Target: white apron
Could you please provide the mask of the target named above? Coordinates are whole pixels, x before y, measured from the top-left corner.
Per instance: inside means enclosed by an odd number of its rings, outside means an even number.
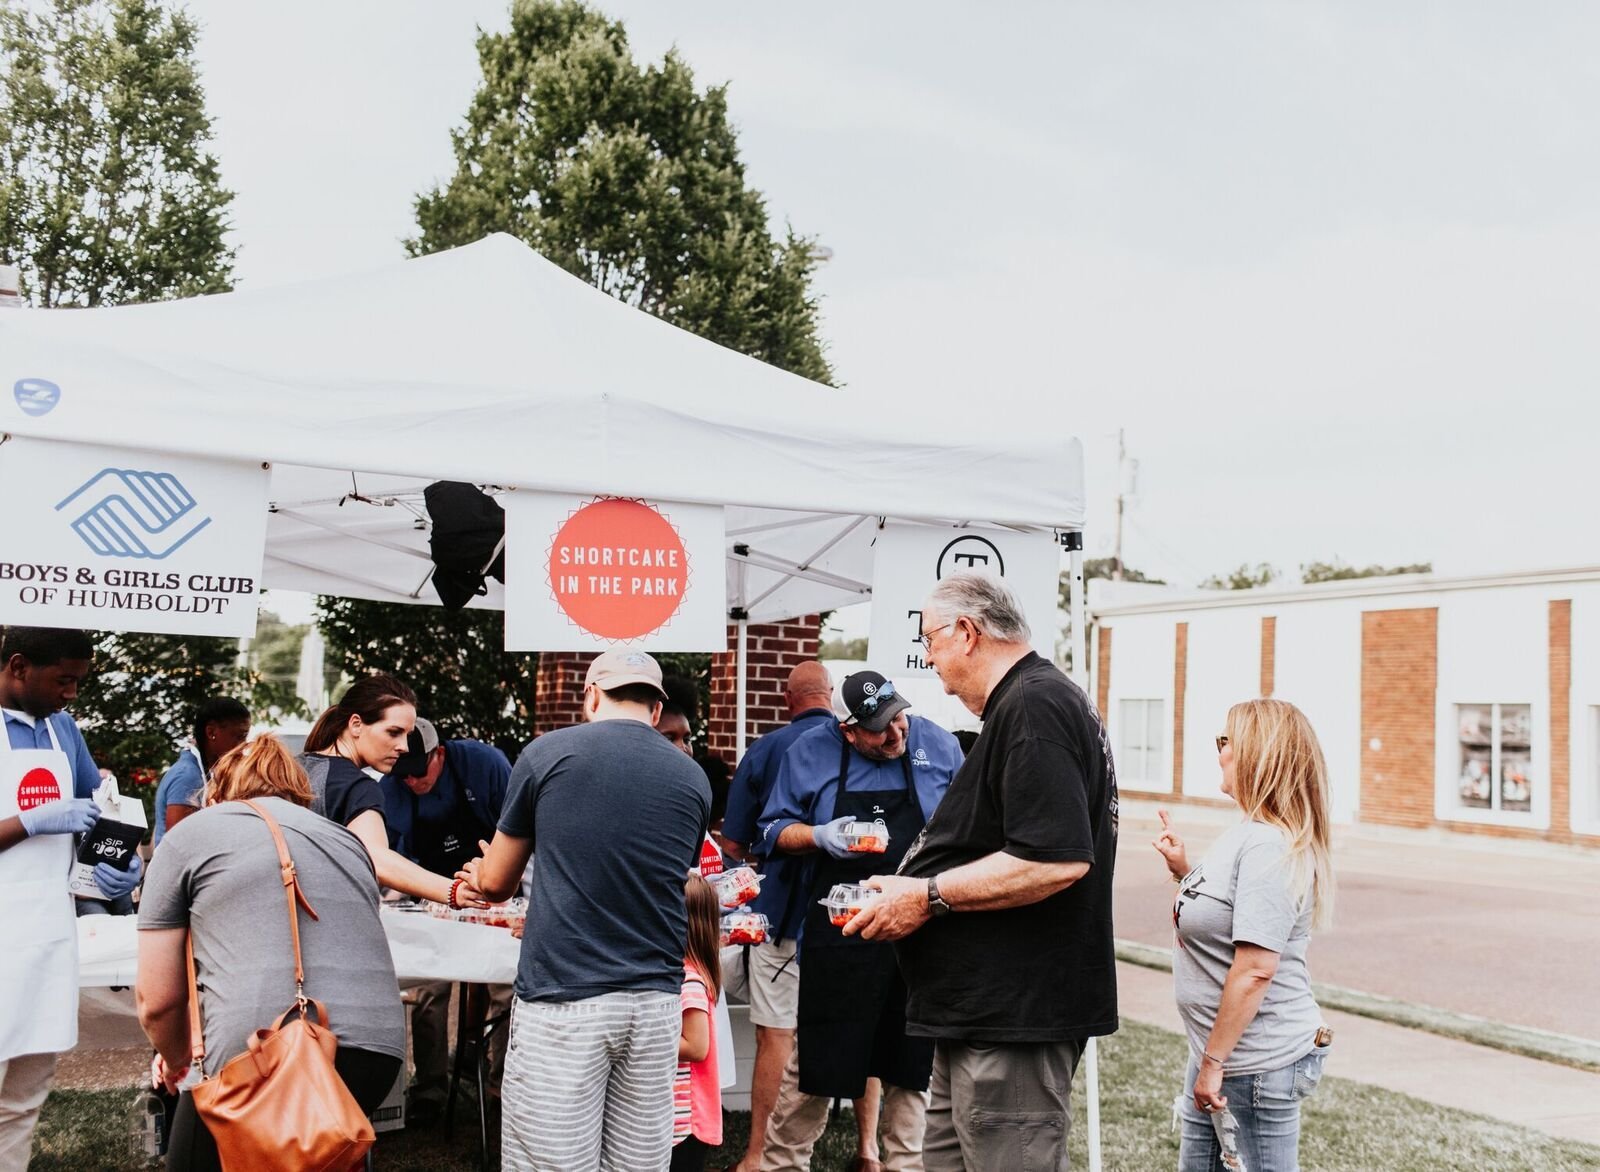
[[[73,835],[55,834],[29,838],[0,853],[0,921],[4,943],[0,948],[0,1061],[23,1055],[69,1051],[77,1045],[78,971],[76,916],[66,884],[73,861]],[[70,764],[47,720],[52,749],[13,749],[0,722],[0,818],[12,817],[26,808],[75,794]]]

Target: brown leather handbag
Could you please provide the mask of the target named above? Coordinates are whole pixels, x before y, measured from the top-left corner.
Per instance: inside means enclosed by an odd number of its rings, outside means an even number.
[[[214,1138],[224,1172],[253,1172],[268,1168],[341,1172],[361,1167],[376,1138],[372,1126],[334,1067],[337,1044],[322,1003],[306,998],[296,903],[314,919],[318,918],[300,886],[284,837],[274,819],[254,801],[244,802],[267,823],[277,849],[288,908],[295,963],[296,1004],[266,1028],[258,1030],[249,1038],[247,1051],[228,1061],[216,1075],[205,1079],[192,1089],[196,1110]],[[194,1068],[203,1070],[204,1048],[191,934],[188,950],[189,1007]]]

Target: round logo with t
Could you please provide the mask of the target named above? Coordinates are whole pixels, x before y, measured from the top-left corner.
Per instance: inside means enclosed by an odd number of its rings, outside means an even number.
[[[973,570],[990,574],[997,577],[1005,577],[1004,560],[997,546],[986,538],[972,534],[967,534],[950,541],[940,553],[936,567],[936,577],[940,580],[953,573]]]

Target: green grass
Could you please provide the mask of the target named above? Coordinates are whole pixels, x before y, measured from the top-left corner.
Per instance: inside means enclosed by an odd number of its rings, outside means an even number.
[[[1479,1172],[1568,1172],[1600,1168],[1600,1148],[1546,1137],[1542,1134],[1329,1076],[1305,1107],[1300,1159],[1304,1172]],[[1172,1101],[1180,1087],[1185,1051],[1181,1037],[1150,1027],[1130,1023],[1101,1045],[1102,1150],[1106,1172],[1153,1172],[1176,1167],[1179,1138],[1171,1129]],[[121,1172],[148,1167],[131,1155],[132,1090],[53,1093],[37,1132],[31,1172]],[[445,1143],[441,1128],[423,1134],[395,1133],[380,1138],[375,1163],[384,1172],[472,1172],[478,1167],[470,1098],[459,1109],[455,1143]],[[842,1171],[854,1153],[854,1124],[847,1111],[820,1141],[812,1166],[815,1172]],[[1087,1168],[1081,1069],[1073,1095],[1072,1168]],[[748,1116],[731,1114],[724,1147],[707,1164],[713,1169],[732,1162],[744,1146]],[[1329,1059],[1329,1070],[1338,1071],[1337,1049]]]

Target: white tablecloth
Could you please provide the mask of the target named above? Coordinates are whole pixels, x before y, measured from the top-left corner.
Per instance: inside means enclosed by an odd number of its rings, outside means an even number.
[[[508,984],[514,982],[521,943],[505,929],[433,918],[427,914],[382,911],[381,916],[401,985],[437,980]],[[91,916],[78,918],[80,989],[134,985],[137,969],[137,916]]]

